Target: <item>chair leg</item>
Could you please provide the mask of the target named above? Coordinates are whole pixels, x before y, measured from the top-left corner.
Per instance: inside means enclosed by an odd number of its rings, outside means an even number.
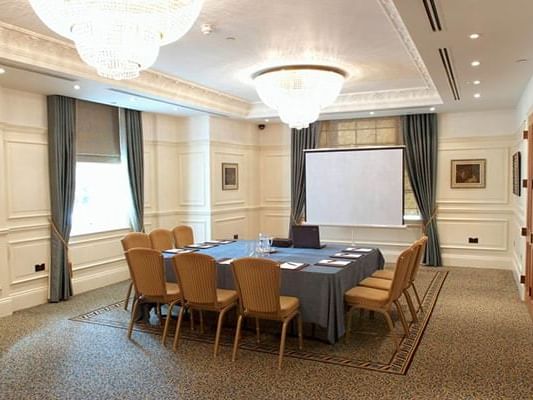
[[[203,311],[201,310],[199,310],[200,318],[200,334],[204,335],[204,328]]]
[[[284,320],[282,326],[282,330],[281,337],[279,354],[278,365],[278,369],[281,369],[282,361],[285,347],[286,333],[289,320]]]
[[[400,302],[397,299],[394,303],[398,312],[399,318],[400,320],[406,336],[408,335],[409,331],[409,330],[404,313],[403,312]]]
[[[298,333],[299,345],[299,349],[302,350],[303,348],[303,326],[301,314],[299,313],[297,318],[298,318],[297,322],[298,326]]]
[[[216,358],[218,353],[219,343],[221,331],[225,314],[231,307],[230,308],[226,308],[221,310],[219,314],[217,325],[215,340],[214,349],[214,358]]]
[[[168,310],[166,319],[163,332],[162,339],[162,343],[164,347],[165,345],[165,341],[168,330],[169,324],[171,319],[172,319],[171,315],[173,307],[174,307],[179,300],[175,300],[177,301],[172,302],[169,304],[168,305]]]
[[[128,329],[128,338],[131,339],[132,332],[134,323],[134,319],[139,302],[138,300],[136,301],[134,301],[133,306],[131,317]]]
[[[243,317],[242,314],[239,314],[235,336],[233,350],[232,357],[232,361],[234,362],[236,358],[238,346],[239,344],[241,330],[242,320]]]
[[[161,307],[160,303],[157,303],[156,306],[156,312],[160,326],[162,323]]]
[[[194,320],[193,309],[189,308],[190,319],[190,323],[191,331],[192,333],[194,330]]]
[[[128,288],[127,293],[126,299],[124,307],[124,310],[127,310],[129,302],[129,298],[130,298],[133,286],[133,281],[131,281]]]
[[[256,341],[259,345],[260,341],[260,327],[259,318],[255,318],[256,326]]]
[[[396,351],[399,351],[399,346],[398,339],[394,331],[394,325],[392,320],[388,312],[384,311],[380,311],[384,316],[388,325],[395,345]]]
[[[176,330],[174,337],[173,346],[173,351],[176,351],[178,344],[179,337],[180,331],[181,326],[184,313],[185,309],[185,307],[183,304],[180,308],[180,310],[177,323]]]
[[[352,322],[352,318],[353,318],[352,314],[355,308],[352,305],[348,311],[346,317],[346,323],[345,342],[349,341],[348,340],[351,332]]]
[[[421,300],[418,294],[418,292],[414,283],[413,281],[411,285],[414,291],[415,295],[416,298],[419,306],[419,309],[423,311]]]
[[[408,291],[409,290],[404,290],[403,293],[406,299],[412,318],[413,323],[414,322],[418,322],[418,317],[417,317],[415,308],[411,297]]]

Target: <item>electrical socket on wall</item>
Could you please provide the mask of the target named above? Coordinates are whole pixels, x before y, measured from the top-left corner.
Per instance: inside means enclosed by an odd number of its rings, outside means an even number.
[[[42,264],[35,264],[34,269],[35,267],[35,272],[37,272],[44,271],[45,269],[45,263],[40,263]]]
[[[468,239],[468,243],[473,244],[478,244],[478,238],[476,237],[469,237]]]
[[[238,234],[234,234],[233,237],[233,239],[237,240],[239,235]]]

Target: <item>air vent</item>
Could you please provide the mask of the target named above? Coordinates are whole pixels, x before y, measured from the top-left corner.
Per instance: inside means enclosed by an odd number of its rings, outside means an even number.
[[[432,31],[436,32],[438,31],[442,31],[442,28],[440,18],[437,7],[435,3],[435,0],[422,0],[424,5],[424,6]]]
[[[439,52],[442,63],[445,70],[450,88],[454,98],[456,101],[460,100],[460,96],[457,84],[455,77],[453,68],[447,48],[439,48]]]

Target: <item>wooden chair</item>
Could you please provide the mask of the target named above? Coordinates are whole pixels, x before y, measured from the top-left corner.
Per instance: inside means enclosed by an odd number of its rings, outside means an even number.
[[[177,348],[183,315],[186,308],[198,310],[215,311],[219,313],[214,346],[214,357],[217,356],[221,331],[225,313],[237,305],[238,297],[237,292],[233,290],[217,289],[216,260],[210,256],[202,254],[183,254],[176,255],[173,259],[175,269],[183,299],[183,305],[180,310],[173,345],[174,352]]]
[[[172,231],[175,243],[177,248],[183,248],[194,243],[194,236],[192,228],[190,226],[182,225],[174,228]]]
[[[125,252],[133,248],[151,248],[151,242],[149,237],[146,233],[140,232],[129,232],[122,240],[121,238],[121,242],[124,252]],[[133,281],[131,281],[128,288],[124,309],[127,310],[128,305],[133,286]]]
[[[158,228],[150,232],[149,235],[151,241],[151,245],[152,249],[157,250],[161,252],[162,251],[174,248],[174,244],[172,234],[170,230],[162,228]]]
[[[128,338],[131,338],[135,314],[139,303],[144,302],[163,304],[168,304],[168,312],[163,332],[162,341],[164,345],[174,305],[180,303],[182,298],[178,284],[166,282],[165,276],[164,261],[163,257],[159,251],[151,249],[134,248],[126,252],[126,257],[135,289],[136,300],[134,304],[128,331]]]
[[[402,252],[397,260],[395,271],[391,286],[389,290],[383,290],[360,286],[353,287],[344,294],[345,303],[350,307],[347,316],[346,340],[348,339],[351,329],[353,312],[356,308],[379,312],[384,315],[397,350],[399,350],[399,342],[394,330],[394,324],[390,315],[393,303],[399,311],[400,309],[397,300],[401,295],[404,282],[410,264],[414,255],[414,250],[410,247]]]
[[[416,259],[413,264],[409,275],[407,281],[405,292],[409,296],[408,289],[412,287],[419,306],[419,309],[423,310],[421,300],[415,285],[415,281],[424,255],[428,240],[428,237],[424,235],[418,241],[420,247],[417,255]],[[394,272],[390,270],[380,270],[373,273],[372,277],[378,278],[386,280],[391,280],[393,276]]]
[[[281,368],[285,345],[286,333],[288,324],[294,317],[298,316],[298,327],[299,349],[303,346],[302,325],[301,316],[299,312],[299,298],[280,295],[281,273],[279,264],[271,260],[247,257],[235,260],[232,264],[235,282],[240,302],[240,307],[234,343],[232,360],[235,361],[240,340],[242,319],[246,317],[255,317],[257,337],[259,341],[259,319],[282,321],[282,328],[278,364],[278,368]]]

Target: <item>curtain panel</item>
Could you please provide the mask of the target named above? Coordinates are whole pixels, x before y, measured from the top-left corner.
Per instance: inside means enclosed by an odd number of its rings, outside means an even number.
[[[291,207],[289,227],[289,237],[292,237],[292,225],[300,224],[305,215],[306,188],[305,185],[305,158],[304,149],[316,149],[319,142],[320,122],[316,121],[308,126],[310,127],[298,130],[296,129],[291,129]]]
[[[130,221],[133,231],[140,232],[144,232],[144,161],[142,118],[141,112],[134,110],[124,109],[124,122],[125,142],[127,165],[132,201],[132,212],[130,217]]]
[[[415,197],[422,216],[424,233],[428,236],[428,241],[424,261],[426,265],[438,266],[442,264],[436,218],[436,193],[438,146],[438,123],[436,114],[419,114],[402,116],[402,127],[404,143],[406,147],[406,162],[409,176]]]
[[[71,228],[71,220],[74,202],[75,188],[76,146],[76,103],[75,99],[57,95],[47,96],[48,128],[49,183],[50,189],[51,211],[51,261],[49,273],[49,302],[56,302],[67,300],[72,295],[71,272],[68,255],[68,244]]]

